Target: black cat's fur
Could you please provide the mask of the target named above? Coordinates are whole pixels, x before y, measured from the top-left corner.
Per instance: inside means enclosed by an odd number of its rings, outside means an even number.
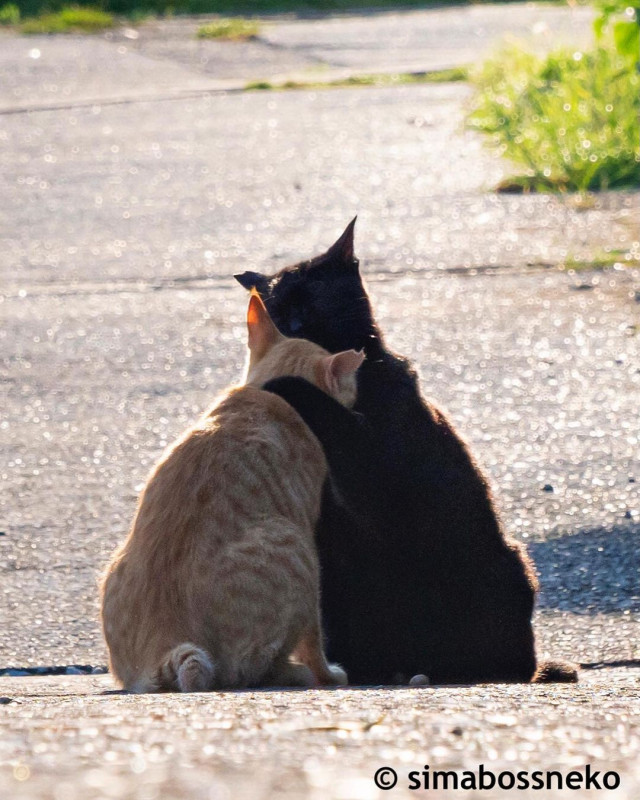
[[[485,682],[577,681],[576,667],[556,661],[537,664],[531,619],[537,583],[524,547],[505,535],[496,514],[490,488],[469,451],[443,413],[420,396],[417,376],[409,363],[387,350],[374,318],[353,251],[354,219],[340,239],[324,255],[284,269],[270,277],[252,271],[235,276],[245,288],[257,288],[277,326],[286,335],[308,338],[331,351],[364,348],[367,357],[359,372],[358,401],[351,412],[301,378],[282,378],[269,382],[264,388],[280,395],[298,411],[323,445],[330,466],[331,483],[326,487],[317,539],[322,569],[322,609],[329,659],[343,665],[354,684],[378,684],[424,672],[434,685]]]

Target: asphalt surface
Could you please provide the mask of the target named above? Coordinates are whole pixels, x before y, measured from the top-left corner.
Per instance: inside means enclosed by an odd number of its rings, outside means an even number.
[[[634,273],[626,270],[578,277],[557,271],[490,275],[452,275],[426,271],[412,275],[370,275],[368,285],[392,346],[413,358],[421,373],[424,391],[444,404],[492,476],[508,530],[530,542],[542,580],[542,635],[554,654],[586,661],[639,657],[637,543],[639,517],[637,435],[638,362]],[[104,663],[104,651],[96,620],[96,575],[116,544],[124,537],[146,475],[164,448],[225,386],[239,377],[244,357],[246,296],[234,280],[220,278],[205,285],[103,287],[54,285],[3,301],[3,352],[9,364],[4,377],[2,531],[4,606],[0,666],[51,663]]]
[[[180,696],[107,696],[109,678],[54,678],[0,679],[0,693],[11,692],[12,702],[3,706],[0,759],[10,767],[0,773],[0,793],[11,800],[116,798],[213,800],[292,800],[297,798],[356,800],[424,796],[440,798],[463,797],[584,798],[603,795],[621,800],[636,800],[640,786],[640,738],[639,669],[590,672],[578,687],[487,686],[483,687],[226,693]],[[564,780],[574,770],[585,775],[587,763],[593,773],[618,772],[621,781],[618,790],[572,789],[557,792],[558,776],[551,778],[552,791],[527,790],[460,792],[433,790],[423,793],[410,789],[409,772],[444,770],[479,773],[480,765],[496,774],[556,770]],[[374,774],[388,766],[399,776],[397,786],[388,792],[375,789]]]
[[[235,92],[249,79],[340,70],[424,69],[463,63],[485,52],[510,26],[548,46],[557,34],[580,44],[588,31],[589,11],[550,8],[486,7],[334,20],[273,21],[259,41],[241,46],[191,40],[197,21],[159,23],[105,37],[21,37],[0,33],[0,382],[3,403],[0,424],[0,668],[106,663],[97,618],[96,579],[109,554],[126,533],[140,488],[159,453],[240,373],[244,357],[246,295],[230,276],[246,268],[270,270],[322,251],[357,211],[356,246],[380,322],[391,346],[415,361],[425,393],[446,407],[491,476],[507,528],[531,548],[542,582],[536,625],[541,653],[590,663],[640,660],[640,451],[637,407],[640,396],[640,270],[626,266],[600,271],[558,269],[568,259],[597,259],[607,249],[640,256],[637,193],[620,192],[589,199],[494,195],[489,189],[511,171],[462,126],[469,89],[463,84],[285,93]],[[619,765],[626,777],[616,797],[638,797],[638,669],[586,671],[576,687],[508,687],[139,698],[93,695],[109,687],[110,678],[0,678],[0,693],[14,699],[0,710],[0,789],[9,797],[376,797],[371,766],[510,763]],[[295,719],[346,720],[351,726],[301,735]]]
[[[328,79],[350,74],[435,70],[473,63],[485,57],[506,40],[515,39],[543,52],[551,47],[588,44],[591,38],[592,9],[576,7],[571,9],[520,4],[512,6],[475,6],[391,13],[370,12],[354,16],[344,15],[308,20],[284,16],[262,21],[259,37],[247,43],[197,39],[196,31],[209,18],[185,18],[152,20],[135,28],[123,26],[95,37],[18,37],[0,32],[0,111],[118,101],[146,98],[169,98],[220,89],[238,89],[256,81]]]

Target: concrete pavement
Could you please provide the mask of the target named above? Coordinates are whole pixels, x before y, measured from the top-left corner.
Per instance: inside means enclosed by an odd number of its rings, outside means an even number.
[[[97,621],[96,578],[130,522],[138,492],[159,452],[241,371],[246,297],[231,275],[246,268],[271,270],[321,251],[358,211],[357,246],[373,301],[390,344],[418,365],[424,391],[446,407],[491,475],[508,529],[530,545],[543,587],[536,621],[541,653],[592,662],[640,659],[640,592],[636,549],[640,527],[638,397],[640,393],[638,269],[619,266],[603,271],[557,269],[566,259],[593,260],[607,250],[639,256],[638,194],[617,191],[580,203],[571,198],[493,195],[489,189],[510,170],[462,126],[469,89],[462,84],[286,93],[229,91],[256,77],[447,66],[481,55],[502,31],[516,26],[547,42],[556,31],[578,43],[588,30],[588,13],[547,7],[479,7],[337,20],[275,21],[255,44],[216,46],[191,39],[197,21],[160,22],[110,37],[17,37],[0,33],[0,383],[3,403],[0,424],[0,667],[106,663]],[[0,796],[9,798],[140,797],[376,797],[372,766],[529,763],[565,769],[589,759],[626,775],[615,798],[637,797],[639,699],[637,669],[588,671],[581,686],[291,693],[139,698],[95,694],[109,687],[109,678],[0,678],[0,753]]]
[[[326,80],[351,74],[434,70],[469,64],[484,58],[506,38],[516,38],[539,50],[566,45],[586,45],[591,39],[592,9],[519,4],[507,6],[467,6],[420,11],[378,12],[313,19],[295,19],[286,16],[264,19],[259,37],[246,43],[196,39],[195,32],[208,18],[183,18],[151,20],[136,27],[123,26],[98,36],[41,36],[19,37],[0,31],[0,111],[125,101],[179,97],[223,90],[243,89],[249,81]]]
[[[586,675],[580,686],[538,687],[503,686],[437,689],[400,689],[224,693],[209,695],[116,696],[103,694],[109,687],[108,678],[60,678],[0,679],[0,693],[11,692],[12,702],[2,707],[0,758],[8,767],[0,771],[0,794],[10,800],[88,800],[114,798],[166,800],[299,800],[376,800],[422,796],[441,798],[462,797],[584,798],[602,795],[620,800],[635,800],[640,790],[640,715],[638,670],[600,670]],[[552,771],[551,790],[474,791],[456,792],[433,787],[435,770],[479,773],[480,766],[493,773]],[[586,776],[587,764],[599,787],[567,789],[564,782],[571,771]],[[399,778],[395,789],[377,790],[373,777],[381,767],[392,768]],[[425,765],[429,765],[430,791],[416,792],[408,773],[424,782]],[[605,774],[608,785],[621,784],[613,791],[602,789]],[[565,788],[558,792],[558,773]],[[380,779],[393,780],[388,772]]]

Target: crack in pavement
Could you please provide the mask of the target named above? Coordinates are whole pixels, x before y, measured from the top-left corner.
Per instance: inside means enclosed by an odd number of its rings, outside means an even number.
[[[189,276],[178,276],[171,278],[157,278],[150,282],[133,277],[122,277],[115,280],[80,282],[73,281],[59,282],[31,281],[30,286],[36,287],[38,291],[27,291],[23,289],[5,292],[0,295],[4,300],[22,300],[27,298],[52,297],[68,297],[136,293],[180,290],[190,287],[206,288],[216,286],[235,287],[235,279],[231,276],[213,274]],[[365,276],[368,283],[387,280],[388,278],[454,275],[462,277],[498,277],[505,274],[523,276],[534,274],[541,271],[558,269],[558,265],[551,262],[537,262],[524,267],[505,265],[489,265],[457,266],[440,268],[422,267],[400,272],[392,269],[379,269]],[[368,259],[367,263],[383,263],[383,259]],[[242,265],[238,264],[238,270],[242,269]]]

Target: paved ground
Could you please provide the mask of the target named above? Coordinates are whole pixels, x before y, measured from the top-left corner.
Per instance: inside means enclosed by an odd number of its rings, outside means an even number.
[[[96,37],[17,37],[0,33],[0,111],[109,102],[146,98],[171,98],[222,89],[239,89],[251,81],[329,78],[352,73],[432,70],[472,63],[482,58],[507,37],[518,38],[541,50],[564,44],[584,44],[590,40],[592,12],[588,7],[568,9],[520,4],[508,7],[500,6],[467,7],[392,13],[376,13],[308,20],[283,17],[264,22],[258,39],[244,43],[197,39],[195,34],[203,18],[183,18],[151,21],[136,28],[123,27]]]
[[[589,12],[509,6],[322,21],[277,21],[252,45],[201,44],[187,37],[197,22],[159,23],[109,38],[20,38],[0,33],[0,355],[3,412],[0,421],[0,628],[0,667],[105,663],[97,621],[95,577],[126,529],[142,482],[163,447],[239,373],[243,359],[245,294],[230,276],[243,268],[273,269],[323,249],[358,211],[357,248],[376,308],[391,345],[415,360],[426,392],[447,407],[493,478],[508,528],[529,545],[542,579],[537,628],[542,652],[592,662],[640,659],[640,596],[637,541],[640,533],[639,394],[640,272],[630,268],[570,273],[556,268],[566,257],[591,258],[608,249],[639,254],[638,194],[609,193],[586,205],[562,198],[497,196],[487,190],[508,172],[461,123],[469,90],[462,84],[327,92],[249,93],[216,91],[254,79],[323,70],[423,69],[467,62],[512,26],[548,44],[553,36],[584,38]],[[230,695],[192,698],[129,698],[93,695],[108,686],[109,678],[0,679],[0,693],[15,699],[0,710],[0,796],[12,797],[314,797],[373,798],[372,767],[533,763],[542,768],[590,763],[626,772],[618,797],[638,797],[638,669],[588,671],[580,688],[493,687],[488,689]],[[334,729],[299,733],[311,718]]]
[[[508,529],[530,542],[543,581],[541,633],[554,653],[586,660],[640,657],[637,543],[639,516],[636,402],[639,382],[634,274],[626,271],[576,277],[558,271],[474,276],[442,274],[426,271],[400,276],[372,274],[368,283],[392,345],[413,357],[421,370],[424,389],[446,405],[494,477]],[[245,296],[235,282],[221,277],[206,284],[151,287],[56,283],[7,297],[3,302],[6,410],[1,429],[4,459],[2,505],[5,536],[0,537],[6,602],[1,611],[5,635],[0,643],[0,666],[51,663],[104,663],[104,651],[95,618],[95,573],[125,533],[146,474],[166,444],[226,385],[239,375],[244,355]]]
[[[0,774],[0,793],[11,800],[116,798],[214,800],[279,800],[308,799],[376,800],[417,796],[409,787],[410,771],[436,770],[479,771],[480,764],[495,773],[557,769],[564,778],[573,769],[585,774],[588,763],[593,773],[619,772],[619,790],[476,792],[429,791],[429,797],[589,797],[603,795],[621,800],[636,800],[640,786],[640,736],[639,669],[590,672],[579,687],[482,687],[451,689],[396,689],[250,693],[180,696],[104,696],[108,678],[64,678],[0,679],[0,693],[11,692],[14,701],[4,706],[0,758],[11,766]],[[387,766],[398,774],[397,788],[388,792],[376,790],[373,778],[378,769]]]

